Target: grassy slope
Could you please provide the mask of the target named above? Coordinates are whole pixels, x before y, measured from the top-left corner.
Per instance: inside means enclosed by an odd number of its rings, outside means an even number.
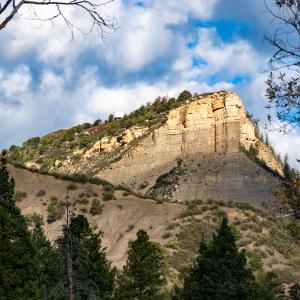
[[[164,203],[139,198],[124,191],[114,191],[115,200],[104,201],[105,187],[101,185],[74,183],[57,179],[51,176],[34,173],[21,169],[10,167],[11,174],[16,180],[16,189],[19,195],[18,204],[24,214],[36,212],[43,215],[45,222],[45,228],[48,238],[54,240],[60,234],[62,225],[64,221],[64,216],[55,222],[48,224],[46,220],[48,215],[47,210],[53,197],[63,202],[68,191],[71,201],[77,201],[76,208],[78,212],[86,215],[92,224],[104,231],[103,243],[107,248],[108,257],[119,267],[125,263],[128,241],[134,238],[137,231],[142,228],[146,230],[151,237],[164,245],[167,251],[171,281],[176,280],[178,272],[182,271],[187,264],[191,263],[193,258],[197,251],[201,237],[207,239],[211,238],[223,215],[227,214],[238,238],[238,245],[242,248],[246,249],[249,262],[256,271],[265,270],[276,270],[282,277],[285,282],[300,280],[300,244],[296,242],[289,251],[292,239],[287,228],[288,220],[276,218],[274,214],[251,206],[246,203],[216,201],[212,200],[204,201],[197,201],[192,204]],[[103,207],[102,213],[92,216],[89,211],[93,199],[98,199]],[[46,193],[37,193],[42,191]]]

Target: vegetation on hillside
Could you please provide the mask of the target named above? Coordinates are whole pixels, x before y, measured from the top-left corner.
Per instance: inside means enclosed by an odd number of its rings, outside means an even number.
[[[300,280],[300,243],[298,231],[300,231],[300,224],[286,219],[277,217],[271,212],[254,207],[245,202],[227,201],[229,202],[212,200],[202,201],[199,200],[192,203],[188,204],[186,210],[181,213],[173,223],[170,223],[166,230],[166,234],[167,241],[166,246],[169,250],[168,263],[170,269],[177,271],[170,276],[173,282],[177,281],[177,272],[184,274],[186,267],[192,263],[201,241],[208,242],[212,237],[223,217],[227,215],[231,223],[231,228],[237,239],[237,245],[244,250],[249,264],[257,276],[264,271],[274,271],[283,282],[288,283],[296,282]]]
[[[175,98],[158,97],[153,103],[149,102],[136,110],[120,119],[115,120],[112,114],[103,124],[100,120],[96,120],[94,124],[86,123],[67,129],[60,130],[42,137],[33,137],[23,143],[20,147],[13,145],[9,148],[9,161],[15,164],[22,164],[29,161],[35,162],[41,166],[41,170],[46,172],[58,162],[64,160],[71,154],[73,160],[80,158],[72,153],[77,150],[89,148],[97,141],[104,137],[118,136],[126,129],[135,126],[145,126],[149,127],[163,121],[165,113],[172,109],[178,107],[193,96],[187,91],[183,91],[176,100]]]
[[[35,213],[25,219],[15,205],[13,183],[10,179],[3,158],[0,170],[0,233],[2,242],[0,249],[1,266],[0,271],[0,291],[1,299],[63,299],[154,299],[199,299],[199,290],[205,299],[240,299],[241,292],[250,297],[252,292],[259,293],[254,299],[279,299],[282,290],[281,285],[283,281],[288,284],[290,299],[296,299],[299,292],[297,272],[299,272],[299,241],[295,233],[299,231],[298,224],[286,222],[264,211],[252,207],[245,203],[207,201],[190,204],[184,212],[166,228],[167,252],[156,242],[150,241],[146,231],[138,231],[136,240],[129,243],[128,262],[119,274],[111,265],[101,244],[101,232],[93,230],[85,216],[72,214],[70,203],[66,203],[66,220],[62,234],[53,245],[47,241],[42,229],[43,218]],[[173,269],[180,274],[178,284],[171,293],[165,275]],[[263,273],[266,268],[266,255],[273,273]],[[232,225],[228,226],[225,218],[226,214],[230,217]],[[235,215],[230,211],[230,206],[240,211]],[[85,193],[97,197],[96,193],[90,190]],[[252,237],[246,241],[244,231]],[[174,233],[177,229],[177,240],[173,240]],[[281,260],[273,263],[274,258]],[[73,185],[72,192],[77,193]],[[253,249],[253,253],[249,253],[249,248]],[[238,273],[240,281],[236,280]],[[185,267],[181,264],[184,259]],[[246,247],[249,242],[252,246]],[[118,273],[116,281],[114,276]]]

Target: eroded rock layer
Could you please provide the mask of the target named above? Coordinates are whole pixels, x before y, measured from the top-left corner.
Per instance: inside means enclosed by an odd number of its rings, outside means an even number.
[[[282,167],[270,149],[255,136],[255,126],[247,115],[240,98],[235,93],[218,92],[196,98],[182,106],[169,112],[165,124],[155,130],[129,151],[119,160],[102,169],[97,175],[115,183],[128,185],[132,188],[143,193],[147,191],[154,191],[161,175],[166,175],[178,166],[179,160],[188,161],[185,173],[193,172],[190,176],[183,174],[177,174],[182,179],[176,183],[177,189],[167,195],[161,190],[161,195],[169,199],[190,200],[203,197],[248,200],[252,202],[256,199],[260,203],[268,201],[276,187],[277,179],[260,166],[250,160],[245,154],[241,154],[241,148],[248,150],[251,145],[258,150],[257,158],[266,163],[268,167],[282,175]],[[190,160],[191,156],[195,160],[194,165]],[[157,197],[159,193],[155,193]]]

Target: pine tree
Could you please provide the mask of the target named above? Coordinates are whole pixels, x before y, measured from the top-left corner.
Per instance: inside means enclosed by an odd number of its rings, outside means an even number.
[[[61,291],[60,280],[62,276],[62,270],[63,261],[58,249],[54,248],[49,241],[45,236],[42,226],[44,224],[38,219],[33,225],[32,235],[33,243],[35,250],[36,255],[35,258],[35,262],[37,270],[37,282],[39,289],[40,294],[40,298],[45,299],[59,299],[58,296],[61,296]]]
[[[127,262],[118,280],[118,286],[116,295],[116,299],[137,299],[139,300],[156,299],[160,293],[162,288],[165,284],[164,271],[164,256],[161,247],[156,243],[150,240],[148,234],[143,230],[139,230],[137,234],[137,239],[130,243]]]
[[[178,102],[183,102],[192,98],[192,94],[189,91],[185,90],[184,91],[180,93],[177,99]]]
[[[185,278],[182,290],[173,299],[191,300],[196,299],[214,300],[255,299],[255,280],[250,270],[246,265],[247,262],[244,251],[238,251],[235,241],[235,238],[227,222],[227,218],[224,218],[218,231],[210,244],[201,243],[198,256],[194,265],[189,272],[188,276]]]
[[[115,270],[111,268],[110,264],[106,258],[105,249],[102,248],[101,243],[101,239],[102,233],[94,233],[90,227],[87,219],[81,215],[76,216],[72,215],[69,222],[63,227],[63,236],[58,239],[58,245],[63,257],[65,267],[64,270],[64,276],[66,284],[68,288],[69,299],[109,299],[113,292],[114,284]]]
[[[35,250],[32,240],[25,218],[21,215],[20,211],[16,206],[14,200],[14,181],[9,178],[9,173],[6,166],[5,153],[2,152],[0,166],[0,300],[11,299],[37,299],[38,295],[36,277]]]

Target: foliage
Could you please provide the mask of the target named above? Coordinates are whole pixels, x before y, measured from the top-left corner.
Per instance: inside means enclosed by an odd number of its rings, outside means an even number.
[[[149,240],[148,234],[143,230],[139,230],[137,234],[137,239],[129,244],[128,259],[118,279],[118,285],[116,295],[116,299],[140,299],[138,300],[156,299],[157,295],[161,292],[162,287],[165,285],[164,270],[164,254],[159,244]]]
[[[256,148],[255,147],[251,145],[249,149],[250,150],[245,149],[244,147],[240,147],[240,151],[246,154],[249,158],[255,162],[263,168],[268,172],[277,177],[283,178],[282,177],[277,171],[276,171],[270,168],[265,161],[257,157],[258,152]]]
[[[35,256],[36,274],[40,295],[40,299],[44,299],[47,297],[54,300],[62,296],[61,291],[58,287],[62,276],[62,266],[63,264],[62,257],[57,248],[54,248],[51,244],[46,238],[42,228],[42,221],[41,216],[32,215],[34,224],[32,231],[32,237],[33,243],[35,250],[36,255]]]
[[[108,192],[103,192],[102,197],[103,197],[103,201],[107,201],[114,200],[115,198],[114,194],[112,193],[114,192],[106,191]]]
[[[111,268],[110,264],[106,258],[105,252],[101,245],[102,232],[97,233],[93,232],[86,218],[81,215],[76,216],[72,215],[69,222],[63,227],[63,234],[57,241],[58,246],[64,262],[63,277],[68,286],[71,278],[74,286],[72,291],[77,299],[109,299],[112,294],[114,285],[115,270]]]
[[[9,159],[15,164],[20,163],[24,163],[28,161],[34,161],[39,164],[44,172],[48,172],[53,167],[56,160],[62,160],[70,154],[73,159],[77,157],[73,153],[75,148],[87,149],[95,142],[106,136],[115,136],[120,134],[127,128],[134,126],[145,126],[150,127],[163,121],[166,113],[170,110],[180,106],[185,99],[189,99],[193,96],[187,91],[183,91],[176,101],[175,97],[170,99],[158,97],[153,103],[148,103],[142,106],[128,115],[119,120],[115,120],[112,114],[109,116],[108,121],[102,123],[98,119],[93,125],[86,123],[52,133],[40,138],[31,138],[20,147],[11,147],[9,153]]]
[[[9,174],[6,166],[5,155],[2,153],[0,165],[0,251],[0,299],[38,299],[38,294],[36,272],[37,269],[35,261],[35,248],[31,238],[30,232],[28,231],[25,219],[21,214],[19,209],[15,206],[14,197],[14,181],[9,178]]]
[[[177,101],[182,102],[187,101],[185,100],[190,100],[192,98],[192,94],[189,91],[185,90],[184,91],[180,93],[177,99]]]
[[[277,24],[278,27],[275,29],[273,35],[267,37],[267,41],[274,47],[274,53],[270,59],[269,64],[272,71],[266,83],[267,87],[266,94],[270,104],[269,108],[275,110],[276,116],[282,125],[278,129],[285,132],[292,127],[298,127],[300,124],[300,79],[299,74],[300,70],[299,66],[300,50],[299,44],[300,34],[300,6],[298,0],[274,0],[275,5],[268,7],[269,12],[274,19],[273,24]],[[272,116],[272,110],[268,116],[269,121],[273,123]]]
[[[285,180],[281,189],[276,192],[275,195],[280,208],[284,210],[288,210],[293,209],[296,218],[300,218],[300,173],[296,170],[290,167],[288,163],[287,156],[285,156],[284,161],[284,174]]]
[[[224,299],[254,299],[256,287],[255,281],[250,269],[246,267],[247,261],[244,251],[239,251],[235,243],[235,238],[231,231],[226,218],[224,218],[217,233],[213,238],[212,242],[209,245],[202,241],[199,249],[199,253],[194,265],[191,268],[188,274],[185,278],[182,290],[177,290],[175,299]]]
[[[262,258],[261,254],[259,252],[255,252],[252,256],[250,260],[250,265],[255,271],[261,269],[263,265]]]
[[[91,205],[90,209],[90,213],[93,215],[98,215],[102,213],[103,207],[98,199],[93,199]]]
[[[27,197],[27,193],[22,191],[16,191],[14,195],[14,200],[15,202],[19,202],[26,198]]]
[[[257,293],[259,296],[258,300],[259,299],[264,300],[275,300],[286,299],[285,296],[284,290],[282,284],[279,279],[278,275],[274,272],[269,272],[265,273],[261,273],[258,275],[257,282],[258,282],[257,289]]]
[[[290,288],[289,293],[290,300],[300,300],[300,284],[298,283],[295,284]]]
[[[48,215],[47,218],[47,222],[50,223],[51,223],[61,218],[64,212],[64,209],[62,203],[56,198],[51,197],[50,202],[47,208]]]

